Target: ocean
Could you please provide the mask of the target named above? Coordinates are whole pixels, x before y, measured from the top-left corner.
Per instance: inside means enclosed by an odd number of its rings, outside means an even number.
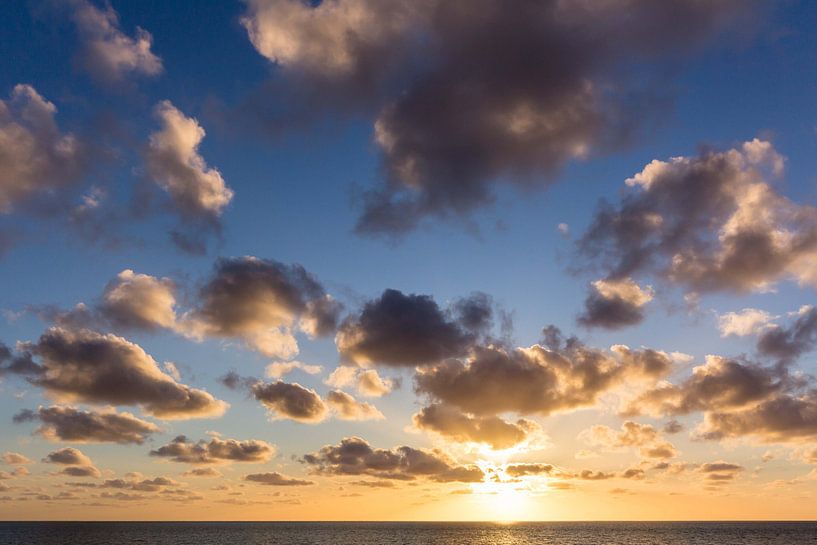
[[[759,545],[763,544],[790,545],[817,543],[817,523],[672,522],[570,523],[559,522],[502,524],[494,523],[202,523],[130,523],[0,522],[0,545],[341,545],[557,545]]]

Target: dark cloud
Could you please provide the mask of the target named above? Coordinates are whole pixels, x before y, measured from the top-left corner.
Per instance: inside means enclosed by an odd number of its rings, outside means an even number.
[[[9,374],[28,376],[36,376],[43,372],[41,367],[33,361],[31,354],[27,352],[19,353],[15,353],[6,345],[0,342],[0,377]]]
[[[0,215],[10,213],[20,206],[38,198],[49,198],[77,183],[86,171],[87,150],[82,141],[73,134],[61,132],[55,120],[57,110],[54,104],[45,99],[30,85],[18,84],[13,89],[9,100],[0,102]]]
[[[42,424],[35,432],[49,440],[77,443],[96,443],[109,442],[121,444],[141,444],[152,434],[160,431],[159,427],[152,423],[140,419],[129,413],[118,413],[112,410],[102,411],[87,411],[65,406],[53,406],[49,407],[39,407],[36,411],[24,410],[14,416],[14,422],[37,421]]]
[[[62,469],[59,473],[63,475],[74,477],[88,477],[97,478],[101,477],[101,473],[98,469],[94,467],[84,466],[69,466]]]
[[[138,405],[149,414],[164,419],[182,419],[220,416],[228,406],[206,392],[181,384],[160,370],[154,359],[140,347],[119,336],[86,330],[73,331],[56,327],[47,330],[36,343],[27,343],[24,347],[38,358],[43,372],[29,381],[41,387],[53,398],[70,402],[76,401],[95,404]]]
[[[484,475],[483,471],[476,466],[459,465],[441,451],[435,450],[424,450],[403,446],[392,449],[376,449],[371,447],[367,441],[357,437],[344,438],[338,445],[327,445],[317,452],[305,455],[302,459],[316,474],[331,475],[366,475],[383,479],[406,480],[425,478],[440,482],[482,482]]]
[[[54,464],[65,466],[59,473],[65,475],[76,477],[90,477],[97,478],[101,476],[101,472],[94,466],[90,458],[76,448],[66,447],[50,453],[43,459],[44,462]]]
[[[326,404],[314,390],[306,388],[296,383],[286,383],[281,380],[274,383],[257,382],[251,388],[252,395],[268,409],[273,418],[286,418],[307,423],[317,423],[322,421],[327,417],[328,408]]]
[[[759,337],[757,343],[758,352],[764,356],[775,358],[779,361],[785,363],[793,362],[802,355],[811,351],[817,346],[817,308],[811,307],[804,307],[798,314],[797,318],[793,323],[786,327],[775,326],[765,330]]]
[[[270,460],[275,453],[275,447],[262,440],[252,440],[240,441],[233,439],[223,439],[219,437],[213,437],[209,442],[202,440],[194,443],[189,441],[184,435],[175,437],[173,441],[149,452],[151,456],[169,458],[174,461],[191,464],[214,464],[228,462],[237,462],[260,463]]]
[[[551,181],[565,163],[620,146],[639,124],[633,118],[651,118],[660,102],[646,79],[633,78],[632,64],[647,64],[698,43],[725,19],[747,6],[732,0],[709,2],[674,0],[657,4],[648,0],[617,0],[605,2],[502,2],[498,0],[478,0],[467,5],[437,0],[405,1],[348,0],[311,4],[295,0],[252,0],[242,21],[257,52],[279,65],[295,88],[293,95],[310,97],[310,105],[338,105],[375,111],[374,136],[383,158],[385,183],[365,194],[358,230],[365,233],[402,232],[413,229],[422,218],[460,216],[494,199],[494,185],[502,182],[530,188]],[[259,103],[253,111],[256,117],[270,107]]]
[[[291,357],[297,353],[298,347],[292,331],[296,328],[312,336],[324,336],[334,333],[342,306],[329,296],[315,277],[299,265],[289,265],[254,257],[242,257],[217,260],[213,274],[199,291],[197,308],[185,315],[180,327],[193,337],[220,337],[241,339],[253,348],[270,357]]]
[[[682,415],[690,412],[740,408],[759,402],[787,389],[791,384],[787,372],[779,367],[768,368],[751,362],[709,355],[704,365],[695,368],[692,375],[679,385],[666,383],[641,393],[622,412],[627,415],[635,415],[644,413],[656,415]]]
[[[486,300],[482,294],[456,302],[452,313],[444,312],[430,296],[411,294],[407,295],[397,290],[386,289],[380,297],[365,304],[359,315],[347,318],[339,329],[335,342],[343,360],[361,365],[372,363],[391,366],[412,366],[433,364],[446,358],[464,355],[477,337],[475,331],[485,330],[492,316],[486,308]]]
[[[713,486],[723,485],[735,480],[738,476],[745,468],[737,464],[720,461],[717,462],[705,463],[698,466],[697,471],[703,475],[706,484]]]
[[[704,422],[695,433],[699,438],[713,440],[747,437],[753,438],[763,443],[793,443],[814,442],[817,438],[817,390],[812,389],[802,394],[782,394],[774,396],[746,409],[730,411],[714,410],[705,414]]]
[[[303,486],[315,484],[313,481],[297,479],[285,476],[277,472],[268,472],[264,473],[249,474],[242,478],[246,481],[269,486]]]
[[[216,470],[211,467],[206,467],[202,468],[195,468],[190,470],[183,473],[183,476],[210,478],[210,477],[214,478],[223,476],[220,472]]]
[[[71,447],[66,447],[49,453],[43,461],[56,464],[65,465],[91,466],[92,464],[91,460],[79,450]]]
[[[684,430],[684,425],[678,421],[674,419],[667,421],[663,428],[664,433],[671,434],[675,434],[679,433]]]
[[[558,470],[552,464],[536,463],[518,463],[507,465],[504,469],[507,474],[512,477],[520,477],[532,475],[549,475]]]
[[[486,444],[497,450],[510,448],[528,439],[530,435],[541,428],[533,422],[522,418],[515,422],[508,422],[496,416],[475,416],[463,413],[457,409],[441,404],[432,404],[413,415],[412,420],[413,424],[417,429],[434,432],[439,434],[447,439],[458,442],[473,442]]]
[[[817,254],[817,208],[795,203],[779,194],[772,185],[773,179],[782,175],[784,161],[770,143],[755,139],[736,148],[722,152],[707,150],[697,156],[673,158],[667,161],[654,160],[625,183],[631,188],[618,206],[602,203],[591,225],[578,244],[579,251],[589,262],[604,269],[607,280],[620,280],[637,273],[654,274],[697,292],[722,290],[742,292],[765,289],[782,279],[793,278],[804,284],[816,285],[812,264]]]
[[[643,306],[647,304],[652,298],[652,292],[651,288],[643,289],[629,279],[619,281],[609,281],[601,280],[593,283],[593,288],[584,303],[585,307],[583,312],[578,318],[578,323],[586,327],[598,327],[613,330],[640,323],[644,318]]]
[[[600,396],[627,380],[644,380],[653,381],[667,374],[672,365],[668,354],[650,349],[634,350],[618,345],[609,353],[585,346],[574,337],[563,343],[557,329],[546,330],[550,347],[535,345],[528,348],[507,349],[495,346],[474,348],[472,353],[465,361],[450,359],[437,365],[419,370],[415,377],[415,386],[418,393],[476,415],[500,414],[504,412],[545,415],[594,405]]]

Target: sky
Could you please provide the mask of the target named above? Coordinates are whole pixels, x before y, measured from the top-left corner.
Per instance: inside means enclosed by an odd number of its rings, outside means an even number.
[[[808,1],[696,0],[469,0],[255,0],[197,3],[166,1],[30,0],[5,7],[0,35],[0,519],[137,520],[590,520],[814,519],[817,490],[817,230],[817,35],[817,6]]]

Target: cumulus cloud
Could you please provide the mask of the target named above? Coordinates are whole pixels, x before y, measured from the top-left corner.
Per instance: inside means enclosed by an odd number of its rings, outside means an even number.
[[[655,273],[696,293],[722,290],[740,292],[768,290],[779,280],[791,278],[802,284],[817,286],[814,264],[817,259],[817,208],[798,204],[779,194],[773,186],[773,181],[784,173],[784,160],[770,143],[756,139],[726,151],[704,151],[699,156],[673,158],[667,161],[655,160],[625,183],[631,190],[617,207],[603,203],[588,230],[579,242],[579,251],[593,263],[607,269],[607,278],[620,279],[639,273]]]
[[[120,327],[152,330],[158,328],[173,328],[176,320],[175,305],[175,284],[169,278],[157,278],[149,275],[136,273],[129,269],[124,269],[106,287],[103,294],[100,309],[104,316]]]
[[[478,336],[474,329],[483,330],[491,316],[476,312],[472,307],[479,306],[479,301],[473,299],[467,303],[460,301],[451,312],[443,311],[430,296],[411,294],[407,295],[397,290],[386,289],[378,299],[367,302],[359,314],[346,319],[340,327],[336,337],[336,343],[342,358],[347,362],[364,366],[372,364],[391,366],[412,366],[433,364],[446,358],[464,355]]]
[[[767,329],[758,337],[757,348],[759,353],[765,356],[775,358],[782,363],[791,363],[802,355],[811,351],[817,346],[817,307],[805,306],[796,313],[797,319],[788,326],[775,326]]]
[[[638,395],[624,410],[624,414],[633,415],[645,413],[658,416],[665,415],[682,415],[697,411],[741,408],[768,398],[785,390],[789,384],[788,375],[785,370],[778,367],[767,368],[751,362],[712,355],[708,355],[704,365],[694,367],[691,376],[679,385],[663,383]]]
[[[152,423],[142,420],[127,412],[119,413],[112,409],[99,411],[86,411],[66,406],[58,406],[44,407],[40,406],[36,411],[24,410],[13,417],[15,422],[37,421],[42,424],[35,432],[50,441],[59,441],[77,443],[101,443],[108,442],[122,444],[142,444],[151,434],[160,432],[159,427]]]
[[[86,170],[86,158],[85,147],[77,137],[70,133],[61,132],[55,120],[57,109],[54,104],[45,99],[30,85],[18,84],[13,89],[7,101],[0,100],[0,215],[10,213],[18,206],[37,197],[52,196],[77,182]]]
[[[168,100],[157,103],[153,113],[161,124],[161,129],[151,134],[145,158],[149,175],[159,187],[169,194],[175,210],[184,222],[193,223],[197,232],[204,227],[219,229],[219,218],[233,197],[233,191],[226,184],[221,174],[217,169],[209,167],[199,152],[199,146],[206,133],[196,119],[187,117]],[[177,233],[174,239],[182,249],[193,249],[202,242],[194,238],[196,233]]]
[[[520,419],[515,422],[508,422],[496,416],[476,416],[464,413],[454,408],[441,404],[431,404],[412,416],[412,423],[416,429],[434,432],[450,440],[458,442],[472,442],[485,444],[496,450],[511,448],[527,440],[530,435],[540,430],[539,426],[530,420]]]
[[[93,462],[83,453],[77,449],[70,447],[66,447],[50,453],[43,459],[44,462],[54,464],[65,466],[59,473],[76,477],[100,477],[101,473],[98,469],[94,467]]]
[[[221,416],[228,406],[225,402],[216,399],[208,392],[181,384],[160,370],[155,360],[139,346],[113,334],[103,334],[86,329],[76,331],[55,327],[46,330],[36,343],[24,343],[24,348],[40,359],[40,373],[29,381],[43,388],[49,396],[59,401],[122,405],[139,405],[147,414],[166,419],[183,419]]]
[[[369,397],[380,397],[389,393],[400,384],[397,380],[381,377],[376,369],[362,369],[350,366],[340,366],[332,372],[325,382],[327,385],[339,388],[349,386],[353,386],[362,395]]]
[[[359,401],[349,394],[339,390],[331,390],[326,396],[326,404],[333,410],[335,415],[338,419],[345,420],[359,421],[368,420],[382,420],[386,418],[375,406],[369,403]]]
[[[268,486],[303,486],[315,484],[313,481],[299,479],[288,477],[277,472],[269,472],[265,473],[248,474],[244,476],[243,480]]]
[[[728,312],[718,317],[718,326],[722,337],[735,336],[747,336],[757,334],[770,326],[775,317],[765,311],[752,308],[746,308],[738,312]]]
[[[659,432],[652,426],[626,420],[618,431],[603,425],[596,425],[580,433],[579,437],[589,444],[607,450],[613,450],[629,448],[637,448],[642,458],[655,459],[667,459],[676,457],[679,453],[674,446],[663,438]]]
[[[552,178],[566,162],[621,145],[636,127],[629,110],[634,95],[639,95],[640,117],[649,117],[652,91],[632,78],[622,65],[649,61],[698,42],[724,19],[746,5],[729,0],[705,3],[676,0],[660,3],[625,0],[598,3],[557,1],[508,5],[498,0],[481,0],[468,6],[435,0],[333,0],[316,4],[297,0],[251,0],[242,21],[257,52],[278,65],[297,88],[297,95],[311,97],[317,104],[363,105],[375,113],[374,139],[382,154],[386,177],[382,184],[364,195],[364,209],[357,228],[362,232],[403,232],[415,227],[421,218],[459,216],[493,200],[493,185],[500,181],[530,187]]]
[[[319,394],[313,390],[304,387],[296,383],[288,383],[281,381],[273,383],[258,382],[252,385],[250,389],[253,396],[268,409],[272,418],[277,419],[290,419],[306,423],[318,423],[324,420],[328,414],[328,407]]]
[[[149,452],[151,456],[168,458],[176,462],[201,465],[231,462],[260,463],[269,461],[276,452],[274,446],[262,440],[248,440],[242,441],[217,437],[212,438],[209,442],[202,440],[194,443],[188,440],[183,434],[173,439],[173,441]]]
[[[287,265],[274,261],[249,256],[245,257],[217,260],[213,274],[198,292],[198,306],[184,315],[180,326],[188,335],[199,338],[208,337],[238,338],[254,349],[269,357],[289,358],[298,353],[298,347],[293,330],[297,328],[311,336],[325,336],[334,332],[342,306],[328,294],[314,276],[299,265]]]
[[[352,476],[366,475],[383,479],[406,480],[424,478],[440,482],[482,482],[485,473],[477,466],[459,465],[442,451],[436,450],[417,449],[407,446],[402,446],[391,449],[372,448],[366,441],[358,437],[349,437],[342,440],[339,444],[323,446],[319,451],[302,456],[302,461],[309,466],[315,474],[327,475]]]
[[[629,278],[619,280],[599,280],[592,283],[593,289],[585,301],[585,308],[583,312],[577,319],[580,324],[587,327],[599,327],[612,330],[639,323],[645,318],[642,307],[651,301],[653,297],[653,291],[651,287],[642,288]]]
[[[33,462],[25,456],[19,453],[13,452],[5,452],[0,459],[4,464],[11,465],[25,465]]]
[[[128,36],[120,28],[119,17],[115,10],[108,4],[101,9],[87,0],[71,0],[69,4],[71,11],[71,18],[76,26],[81,45],[78,57],[81,66],[95,78],[108,83],[120,81],[131,73],[149,76],[155,76],[162,72],[162,60],[151,51],[152,37],[150,33],[140,27],[136,28],[135,38]]]
[[[695,432],[697,436],[704,439],[715,440],[748,437],[763,443],[804,443],[817,441],[817,390],[812,389],[800,394],[779,394],[742,410],[714,410],[706,413],[702,424]]]
[[[528,348],[507,349],[495,346],[475,347],[469,357],[463,360],[450,359],[435,366],[418,370],[415,379],[416,391],[433,399],[477,415],[500,414],[506,412],[547,415],[552,413],[593,406],[600,396],[627,381],[653,381],[667,374],[672,366],[672,359],[665,353],[649,349],[635,350],[619,345],[609,352],[587,347],[573,337],[563,342],[556,328],[547,328],[546,333],[548,346],[534,345]]]

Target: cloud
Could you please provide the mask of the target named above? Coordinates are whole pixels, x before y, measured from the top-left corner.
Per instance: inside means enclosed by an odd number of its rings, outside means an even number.
[[[714,440],[747,437],[753,438],[762,443],[804,443],[813,442],[817,436],[817,390],[812,389],[802,394],[778,394],[745,409],[728,411],[720,410],[713,410],[705,414],[704,421],[695,432],[697,436],[703,439]]]
[[[181,475],[192,477],[215,478],[224,476],[221,473],[211,467],[205,467],[203,468],[195,468],[185,472]]]
[[[707,355],[705,364],[693,368],[692,375],[678,386],[666,382],[643,392],[630,402],[623,412],[626,416],[646,413],[658,416],[665,415],[682,415],[697,411],[740,408],[766,399],[788,388],[788,378],[786,372],[778,367],[768,368],[749,362],[712,355]]]
[[[269,472],[263,473],[249,474],[243,477],[243,480],[268,486],[303,486],[316,484],[312,481],[298,479],[285,476],[277,472]]]
[[[477,337],[476,332],[469,328],[483,329],[490,316],[475,313],[466,303],[460,302],[451,313],[444,312],[430,296],[411,294],[407,295],[397,290],[386,289],[380,297],[365,304],[359,315],[347,318],[340,327],[336,337],[336,344],[343,360],[359,365],[379,364],[389,366],[412,366],[433,364],[446,358],[464,355]]]
[[[101,473],[98,469],[94,467],[80,466],[70,466],[63,468],[60,472],[60,474],[69,476],[74,477],[88,477],[97,478],[101,477]]]
[[[7,374],[12,374],[26,376],[35,376],[41,373],[42,369],[38,364],[33,361],[31,354],[25,352],[21,353],[15,353],[4,343],[0,342],[0,378]]]
[[[280,380],[274,383],[257,382],[251,386],[251,392],[254,398],[262,403],[269,411],[272,418],[277,419],[290,419],[306,423],[318,423],[324,420],[328,414],[328,406],[314,390],[306,388],[296,383],[286,383]]]
[[[167,477],[160,476],[151,479],[147,478],[138,473],[128,473],[125,479],[108,479],[97,487],[121,490],[128,490],[142,492],[161,492],[166,490],[170,487],[178,487],[181,483]],[[113,499],[121,499],[126,500],[137,499],[141,499],[143,496],[137,498],[124,496],[126,497],[113,497]],[[103,497],[110,497],[103,494]]]
[[[416,429],[434,432],[450,440],[458,442],[472,442],[485,444],[496,450],[511,448],[527,440],[531,434],[540,430],[537,424],[529,420],[521,419],[514,423],[506,421],[496,416],[475,416],[461,412],[454,408],[441,404],[433,404],[412,415],[412,423]]]
[[[77,449],[70,447],[66,447],[50,453],[43,459],[44,462],[54,464],[65,466],[60,472],[62,474],[75,477],[92,477],[97,478],[101,476],[101,472],[94,466],[92,461],[83,453]]]
[[[609,353],[585,346],[573,337],[563,343],[557,328],[548,328],[546,332],[548,346],[534,345],[528,348],[508,349],[496,346],[476,347],[466,360],[450,359],[432,367],[419,369],[415,377],[415,386],[418,393],[476,415],[500,414],[506,412],[546,415],[595,405],[600,396],[628,380],[654,381],[668,373],[672,366],[671,358],[665,353],[649,349],[633,350],[619,344]]]
[[[19,453],[13,452],[5,452],[0,459],[4,464],[11,465],[24,465],[34,463],[25,456]]]
[[[249,256],[245,257],[217,260],[213,274],[199,291],[197,307],[184,315],[180,326],[188,335],[198,338],[209,337],[238,338],[254,349],[269,357],[289,358],[298,353],[298,346],[292,330],[296,327],[311,336],[324,336],[333,333],[342,307],[328,294],[314,276],[299,265],[287,265],[274,261]]]
[[[338,444],[325,446],[318,451],[302,457],[302,461],[309,466],[315,474],[324,475],[355,476],[366,475],[383,479],[408,480],[423,478],[439,482],[482,482],[484,474],[480,467],[459,465],[441,451],[420,449],[404,446],[388,449],[376,449],[371,447],[368,442],[358,437],[347,437]]]
[[[359,401],[349,394],[338,390],[331,390],[326,396],[326,404],[333,410],[336,417],[341,420],[361,421],[368,420],[382,420],[386,418],[375,406],[369,403]]]
[[[593,446],[608,450],[615,450],[633,447],[637,448],[642,458],[657,459],[667,459],[676,457],[679,453],[672,444],[664,439],[653,426],[641,424],[631,421],[627,421],[622,424],[620,431],[615,430],[603,425],[595,425],[579,434],[579,438]]]
[[[124,269],[105,288],[100,306],[101,313],[111,322],[119,327],[152,330],[159,328],[173,328],[176,320],[175,305],[175,284],[169,278],[157,278],[149,275],[136,273],[129,269]]]
[[[624,66],[647,65],[666,54],[693,46],[746,4],[725,0],[707,3],[674,0],[657,6],[650,1],[558,2],[523,4],[510,9],[500,0],[480,0],[468,7],[438,0],[336,0],[314,4],[297,0],[251,0],[242,21],[257,52],[278,65],[296,89],[292,93],[318,105],[374,111],[374,135],[386,171],[383,183],[363,195],[364,209],[357,228],[363,233],[400,233],[414,228],[423,217],[459,217],[494,200],[494,184],[507,183],[531,188],[553,179],[566,163],[621,146],[636,129],[632,103],[639,103],[638,117],[648,118],[657,111],[654,89],[636,80]]]
[[[791,363],[802,355],[811,351],[817,346],[817,307],[805,306],[798,312],[796,320],[787,327],[775,326],[764,330],[758,338],[757,347],[759,353],[765,356],[775,358],[782,363]]]
[[[728,312],[718,317],[718,326],[722,337],[735,336],[745,336],[754,335],[769,327],[771,322],[775,317],[765,311],[752,308],[746,308],[739,312]]]
[[[274,455],[276,451],[274,446],[262,440],[252,440],[240,441],[233,439],[222,439],[216,436],[209,441],[190,442],[183,434],[173,439],[173,441],[154,450],[150,451],[150,456],[170,458],[172,461],[191,464],[214,464],[228,462],[263,463],[269,461]]]
[[[207,392],[181,384],[160,370],[153,358],[137,345],[113,334],[103,334],[88,330],[73,331],[57,327],[47,329],[36,343],[24,343],[25,349],[39,358],[42,371],[40,375],[30,379],[32,383],[43,388],[49,396],[59,401],[122,405],[139,405],[147,414],[166,419],[186,419],[221,416],[228,406],[225,402],[216,399]]]
[[[533,475],[549,475],[557,470],[552,464],[536,463],[516,463],[505,466],[504,471],[510,476],[515,478]]]
[[[369,397],[380,397],[389,393],[395,388],[399,386],[399,381],[381,377],[375,369],[360,369],[356,367],[346,366],[340,366],[335,369],[325,381],[327,385],[339,388],[349,386],[353,386],[362,395]]]
[[[311,375],[319,374],[322,370],[321,365],[312,365],[303,363],[299,361],[281,361],[268,364],[265,369],[265,374],[267,378],[279,379],[297,369]]]
[[[644,318],[642,307],[651,301],[654,293],[651,287],[642,288],[630,279],[626,278],[621,280],[600,280],[593,282],[593,290],[585,301],[585,310],[578,318],[578,323],[587,327],[599,327],[613,330],[640,323]]]
[[[18,206],[37,197],[53,196],[77,182],[86,171],[86,153],[84,144],[72,133],[62,133],[55,120],[57,109],[54,104],[42,97],[31,85],[18,84],[13,89],[7,101],[0,100],[0,215],[11,213]]]
[[[739,465],[722,461],[706,463],[699,465],[697,471],[703,475],[707,484],[716,486],[729,483],[737,478],[740,472],[742,472],[745,468]]]
[[[177,287],[170,278],[159,278],[125,269],[107,283],[100,298],[92,304],[79,303],[69,310],[62,310],[51,306],[37,307],[30,307],[33,312],[45,319],[67,329],[80,329],[111,328],[117,330],[141,330],[152,332],[162,329],[179,330],[176,311],[176,295]]]
[[[183,222],[192,223],[195,227],[194,231],[200,232],[203,226],[218,230],[220,217],[234,195],[217,169],[209,167],[199,152],[198,147],[206,134],[196,119],[187,117],[168,100],[157,103],[153,113],[161,124],[161,130],[151,133],[145,157],[148,173],[158,186],[169,194],[174,208]],[[182,249],[191,249],[201,242],[195,233],[177,233],[174,239]]]
[[[768,290],[779,280],[791,278],[802,284],[817,286],[814,264],[817,259],[817,208],[798,204],[779,194],[771,183],[783,174],[784,162],[771,143],[755,139],[727,151],[704,151],[699,156],[673,158],[667,161],[654,160],[625,183],[631,188],[618,206],[602,203],[590,227],[579,242],[579,250],[590,262],[605,268],[609,279],[621,279],[638,273],[657,274],[666,280],[696,292],[723,291],[744,292]]]
[[[136,36],[132,38],[123,33],[120,28],[118,14],[109,4],[100,9],[87,0],[70,0],[71,18],[76,26],[81,45],[78,55],[78,60],[82,67],[95,78],[106,83],[118,82],[131,73],[149,76],[155,76],[162,72],[162,60],[151,51],[152,35],[140,27],[136,27]]]
[[[87,411],[65,406],[53,406],[49,407],[39,407],[36,411],[24,410],[14,416],[14,422],[38,421],[42,424],[35,432],[50,441],[59,441],[77,443],[99,443],[108,442],[122,444],[142,444],[151,434],[160,432],[159,427],[152,423],[142,420],[127,412],[119,413],[112,409],[100,411]]]

